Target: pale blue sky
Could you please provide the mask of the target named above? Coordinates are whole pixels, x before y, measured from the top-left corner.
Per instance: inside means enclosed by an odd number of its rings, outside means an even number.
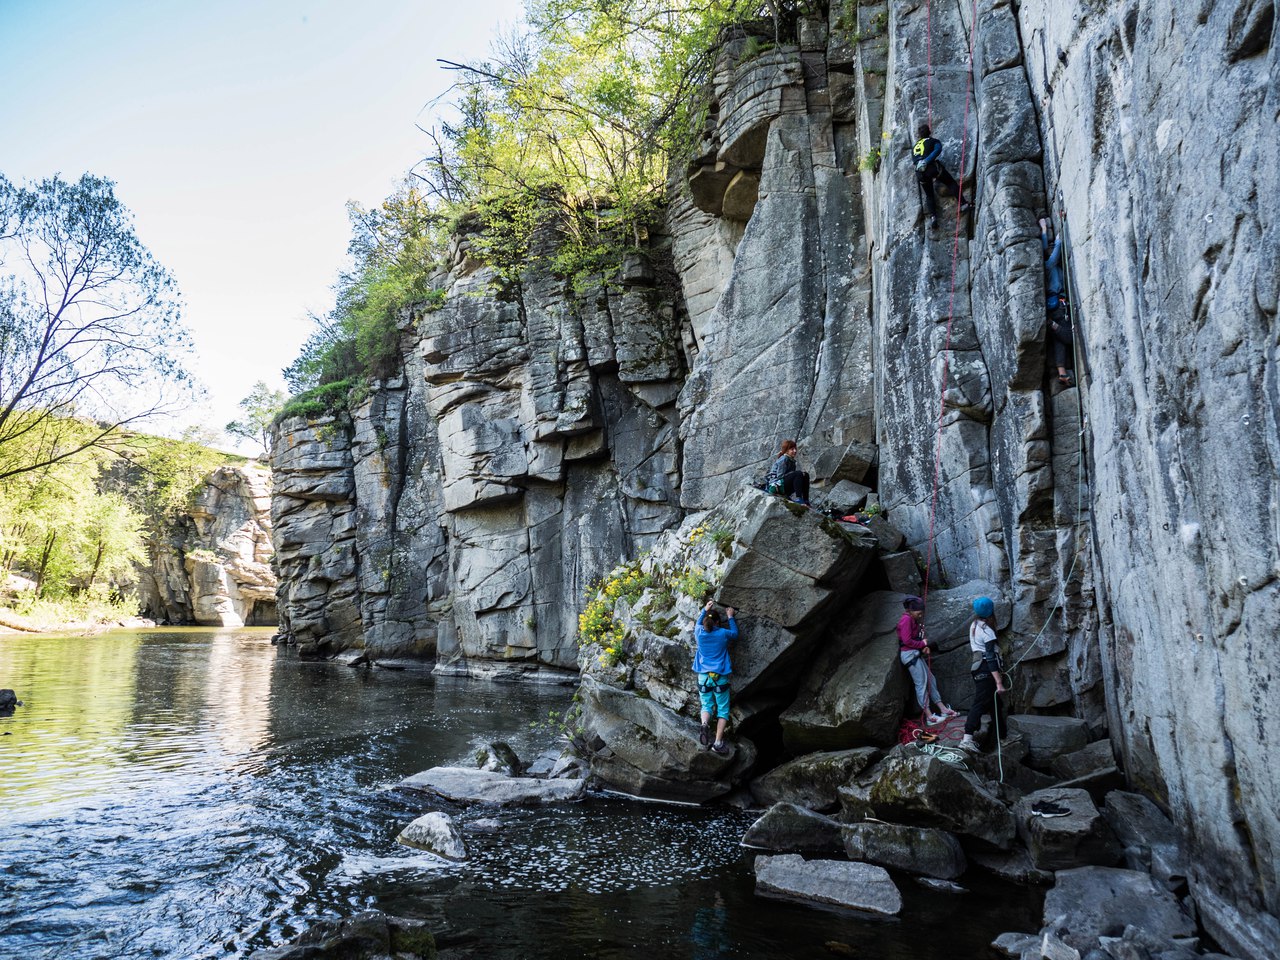
[[[80,0],[0,0],[0,171],[16,182],[60,172],[70,179],[88,171],[117,181],[117,195],[135,214],[140,237],[179,281],[198,351],[197,372],[209,391],[208,403],[190,419],[219,428],[239,414],[237,403],[259,378],[282,388],[279,371],[293,359],[308,331],[307,310],[322,312],[332,303],[329,288],[344,258],[349,233],[344,206],[348,198],[372,205],[387,195],[426,148],[415,123],[430,127],[435,119],[423,108],[451,83],[435,59],[483,59],[498,28],[509,28],[521,19],[523,0],[347,0]]]

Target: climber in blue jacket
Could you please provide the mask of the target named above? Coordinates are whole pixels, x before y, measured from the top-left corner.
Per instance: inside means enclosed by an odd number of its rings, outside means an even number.
[[[711,745],[711,749],[719,755],[729,754],[729,748],[724,742],[724,734],[729,716],[729,679],[732,669],[728,646],[738,638],[734,607],[726,608],[727,625],[722,626],[719,613],[714,609],[714,602],[709,599],[693,627],[696,646],[693,668],[696,673],[701,703],[701,720],[700,743],[704,746]],[[717,717],[715,740],[711,743],[709,724],[713,715]]]
[[[931,127],[927,124],[920,124],[918,131],[919,138],[914,146],[913,151],[917,181],[924,206],[930,218],[930,226],[935,229],[938,225],[937,207],[935,193],[936,186],[939,182],[950,192],[945,195],[955,196],[959,204],[959,209],[962,213],[970,207],[963,199],[961,187],[941,162],[942,143],[931,136]]]

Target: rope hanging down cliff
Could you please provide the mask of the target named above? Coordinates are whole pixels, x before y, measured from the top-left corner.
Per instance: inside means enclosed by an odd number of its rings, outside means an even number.
[[[930,505],[929,535],[922,596],[927,603],[935,542],[936,509],[939,489],[943,423],[946,408],[945,399],[949,370],[949,357],[953,326],[959,242],[963,214],[959,200],[963,193],[966,170],[968,131],[967,125],[972,89],[972,71],[977,22],[977,0],[973,0],[966,72],[965,100],[962,127],[962,139],[959,166],[959,185],[952,245],[949,302],[945,341],[942,357],[942,368],[938,424],[936,434],[934,473]]]

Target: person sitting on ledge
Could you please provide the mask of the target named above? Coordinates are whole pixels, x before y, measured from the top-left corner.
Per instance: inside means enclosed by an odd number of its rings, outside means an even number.
[[[795,456],[798,452],[796,441],[789,439],[783,441],[778,455],[766,477],[766,492],[787,496],[795,502],[809,505],[809,474],[799,469]]]
[[[700,743],[711,748],[718,755],[728,755],[729,747],[724,742],[724,735],[729,716],[729,678],[732,672],[728,646],[738,638],[738,628],[734,619],[735,611],[733,607],[726,608],[727,625],[722,625],[720,614],[714,608],[714,601],[708,600],[694,627],[696,646],[693,668],[696,673],[701,703],[701,720]],[[714,744],[712,743],[709,726],[712,716],[717,718]]]

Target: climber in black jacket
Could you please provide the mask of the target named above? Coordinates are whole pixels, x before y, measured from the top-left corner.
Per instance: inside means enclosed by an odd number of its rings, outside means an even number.
[[[918,130],[919,138],[913,149],[917,181],[922,197],[922,201],[930,219],[929,226],[935,229],[938,225],[937,208],[935,194],[936,184],[940,183],[949,191],[946,195],[955,196],[958,200],[960,212],[967,210],[970,205],[963,200],[961,187],[941,162],[942,143],[931,136],[931,130],[929,124],[921,124]]]

